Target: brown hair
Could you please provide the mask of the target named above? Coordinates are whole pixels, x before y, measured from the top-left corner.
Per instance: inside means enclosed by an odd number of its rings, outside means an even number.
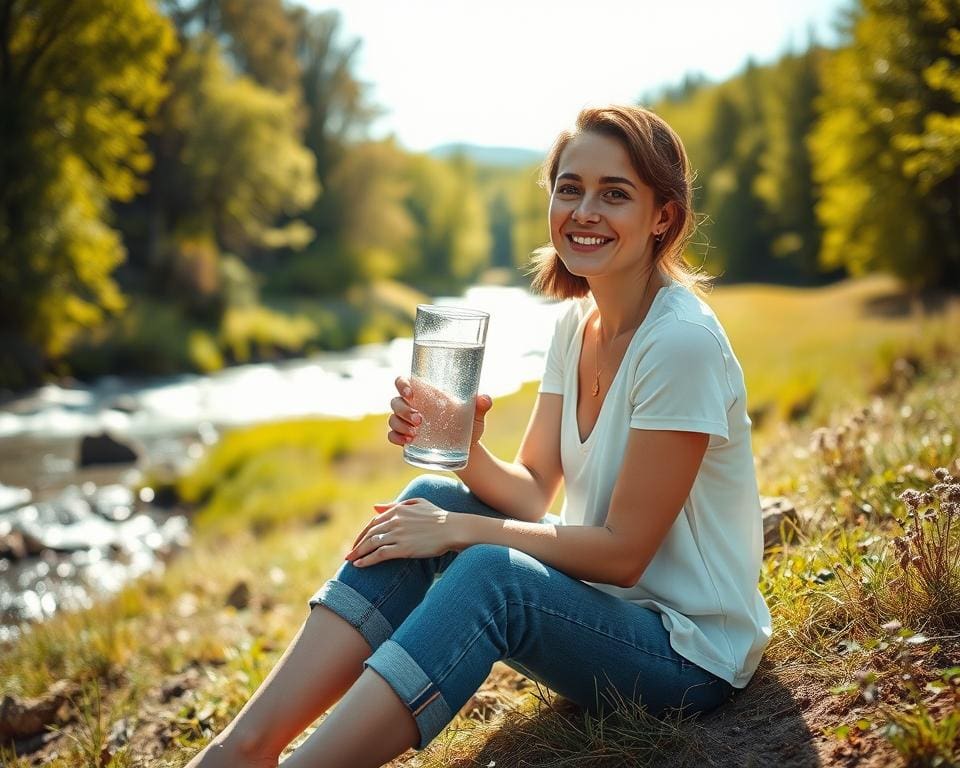
[[[661,206],[672,200],[679,211],[659,243],[654,241],[653,263],[662,273],[703,295],[703,288],[713,277],[689,266],[683,256],[684,249],[697,226],[692,204],[692,187],[693,177],[682,141],[673,129],[658,115],[640,106],[609,105],[605,107],[584,109],[579,113],[574,128],[563,131],[556,139],[541,168],[539,185],[550,193],[556,181],[561,154],[571,140],[584,133],[596,133],[618,140],[628,153],[633,168],[643,183],[652,188],[656,205]],[[532,265],[528,273],[533,275],[531,286],[534,291],[559,299],[587,296],[590,289],[586,278],[572,274],[563,264],[552,244],[548,244],[535,250],[532,255]]]

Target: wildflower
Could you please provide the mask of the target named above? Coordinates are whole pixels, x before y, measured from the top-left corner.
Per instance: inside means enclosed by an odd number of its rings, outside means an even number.
[[[912,511],[918,507],[920,502],[920,495],[915,489],[907,489],[900,494],[898,498]]]
[[[902,629],[902,623],[895,619],[880,626],[888,634],[892,635],[898,632]]]
[[[944,467],[940,467],[936,469],[935,468],[934,473],[935,477],[939,480],[948,483],[952,481],[950,474],[948,469]]]

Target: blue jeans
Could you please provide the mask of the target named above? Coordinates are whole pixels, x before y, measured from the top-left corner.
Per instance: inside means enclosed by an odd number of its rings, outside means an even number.
[[[308,600],[311,608],[320,603],[344,618],[362,634],[374,652],[364,664],[380,674],[409,708],[421,735],[417,749],[424,749],[451,720],[487,677],[497,659],[596,715],[613,706],[612,690],[623,699],[640,703],[655,717],[670,708],[682,708],[686,714],[711,710],[729,698],[733,687],[674,652],[658,613],[603,592],[538,561],[522,551],[498,545],[480,544],[433,558],[391,560],[359,569],[348,562]],[[507,519],[475,497],[459,480],[446,476],[422,475],[413,480],[397,499],[423,498],[446,510]]]

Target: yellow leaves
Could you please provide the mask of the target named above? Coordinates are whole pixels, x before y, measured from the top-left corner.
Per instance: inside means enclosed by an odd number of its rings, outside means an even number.
[[[925,69],[923,75],[925,82],[933,89],[946,91],[956,101],[960,102],[960,68],[955,67],[947,58],[941,58]],[[951,30],[957,40],[956,44],[957,48],[956,55],[960,55],[960,30]]]
[[[4,231],[0,249],[11,255],[12,268],[4,277],[5,285],[20,293],[21,314],[14,319],[18,329],[50,357],[62,356],[81,329],[98,326],[106,314],[124,309],[123,297],[110,274],[126,256],[118,234],[105,223],[109,200],[130,200],[139,189],[138,176],[150,166],[145,140],[146,120],[167,92],[163,80],[167,57],[175,47],[171,25],[149,0],[74,0],[70,3],[37,0],[13,5],[11,13],[10,71],[17,74],[5,82],[5,95],[11,104],[23,104],[14,132],[8,131],[3,140],[15,142],[24,183],[15,188],[1,188],[3,211],[25,211],[16,228]]]

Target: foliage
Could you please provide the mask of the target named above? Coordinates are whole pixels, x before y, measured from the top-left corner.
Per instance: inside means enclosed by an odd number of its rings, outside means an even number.
[[[287,316],[260,306],[234,307],[227,310],[223,318],[220,334],[222,347],[231,361],[245,364],[253,359],[263,360],[302,353],[308,340],[316,334],[316,328],[310,320],[301,316]]]
[[[204,35],[186,42],[184,49],[169,73],[173,91],[157,119],[158,148],[176,147],[172,153],[161,151],[157,171],[162,189],[176,196],[176,208],[183,212],[173,220],[180,231],[213,236],[218,245],[243,255],[253,246],[275,247],[306,244],[311,232],[295,221],[279,227],[273,225],[279,214],[297,212],[311,204],[317,194],[313,157],[299,141],[296,126],[296,97],[267,90],[246,77],[231,74],[216,41]]]
[[[960,211],[956,189],[960,181],[960,118],[956,117],[960,100],[960,9],[955,2],[940,0],[864,0],[848,14],[845,26],[851,42],[825,61],[819,121],[810,137],[815,179],[822,192],[816,211],[824,229],[822,260],[827,267],[845,265],[854,275],[882,269],[897,274],[915,286],[960,286]]]
[[[217,38],[226,48],[229,58],[240,71],[248,75],[260,85],[272,91],[286,93],[296,88],[299,75],[297,56],[297,13],[286,8],[281,0],[259,0],[253,3],[242,0],[162,0],[163,7],[184,34],[190,29],[201,28]]]
[[[485,207],[476,187],[476,171],[466,158],[455,156],[444,162],[424,155],[413,155],[405,169],[409,188],[404,202],[416,226],[416,235],[412,242],[408,259],[410,265],[402,274],[403,278],[429,292],[449,291],[452,286],[464,286],[474,279],[488,263],[490,242]]]
[[[789,272],[780,271],[781,275],[795,274],[810,281],[818,275],[821,233],[814,211],[816,199],[812,162],[805,140],[816,120],[815,102],[820,93],[819,68],[822,60],[828,55],[826,50],[813,45],[803,54],[787,54],[769,68],[767,85],[760,96],[764,130],[764,145],[760,155],[758,172],[754,182],[754,191],[764,204],[766,225],[771,233],[770,254],[774,260],[785,261],[795,269]],[[777,272],[771,268],[766,272],[772,276]]]
[[[11,338],[3,346],[1,386],[21,386],[36,378],[47,361],[61,355],[81,328],[97,326],[107,313],[120,311],[124,302],[111,274],[124,257],[123,244],[107,222],[109,200],[128,200],[141,189],[138,179],[152,161],[143,137],[147,120],[167,91],[162,79],[166,60],[175,47],[169,23],[145,0],[31,0],[5,0],[0,7],[0,140],[0,324]],[[10,359],[11,340],[23,344],[20,359]]]

